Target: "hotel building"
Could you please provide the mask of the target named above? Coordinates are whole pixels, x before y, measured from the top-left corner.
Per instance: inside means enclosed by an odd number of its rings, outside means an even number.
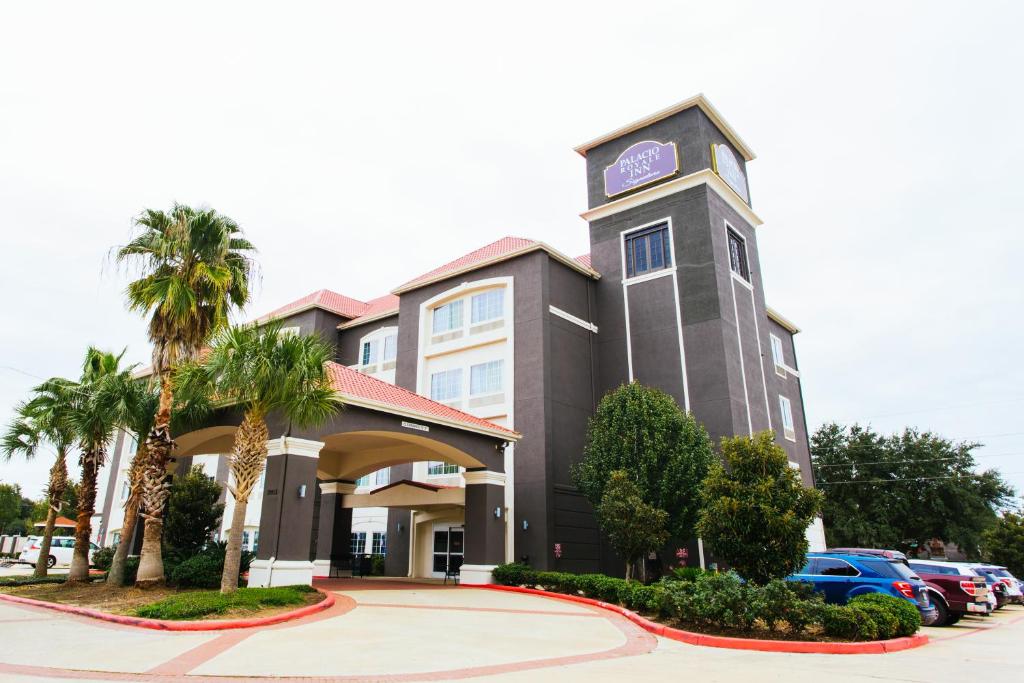
[[[586,164],[590,253],[571,257],[539,238],[504,237],[409,280],[382,297],[363,302],[326,289],[309,294],[265,316],[301,333],[319,333],[337,348],[329,373],[345,408],[328,426],[284,435],[284,426],[271,420],[267,475],[250,501],[245,543],[257,552],[249,582],[254,585],[296,583],[327,574],[351,551],[386,554],[386,573],[398,576],[443,576],[446,568],[460,565],[463,582],[487,582],[494,565],[519,559],[544,570],[621,572],[621,564],[601,536],[590,506],[573,485],[569,467],[582,457],[588,420],[604,393],[630,380],[662,389],[706,427],[713,440],[771,429],[808,486],[813,484],[794,337],[797,327],[766,304],[758,248],[760,218],[752,208],[746,170],[754,152],[704,97],[699,95],[576,147]],[[226,459],[240,415],[228,410],[199,430],[176,436],[178,469],[198,464],[221,482],[228,478]],[[124,436],[113,450],[94,530],[103,545],[117,540],[132,440]],[[714,552],[696,541],[689,544],[691,564],[711,564]],[[820,520],[807,531],[813,549],[825,547]]]

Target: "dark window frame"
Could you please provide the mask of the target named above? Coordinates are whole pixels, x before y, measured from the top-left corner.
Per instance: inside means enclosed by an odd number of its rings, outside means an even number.
[[[746,246],[746,240],[730,226],[727,226],[727,233],[729,260],[730,271],[735,274],[748,283],[751,283],[749,261]]]
[[[669,224],[667,220],[648,227],[623,234],[623,245],[625,261],[625,275],[627,279],[637,277],[651,273],[672,268],[674,264],[671,246],[672,242],[669,232]],[[659,265],[653,264],[660,258]],[[651,239],[657,235],[661,239]]]

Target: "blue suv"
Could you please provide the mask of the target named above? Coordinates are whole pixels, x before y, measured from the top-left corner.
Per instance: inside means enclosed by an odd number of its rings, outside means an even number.
[[[911,569],[898,560],[868,554],[848,553],[809,553],[804,567],[797,573],[786,578],[791,581],[801,581],[813,584],[815,590],[822,593],[827,603],[844,604],[854,597],[869,593],[880,593],[906,599],[915,605],[920,611],[924,625],[932,624],[937,618],[937,610],[930,603],[925,584]]]

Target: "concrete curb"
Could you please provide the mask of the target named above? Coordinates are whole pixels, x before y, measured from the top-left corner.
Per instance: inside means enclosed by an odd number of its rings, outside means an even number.
[[[521,587],[489,584],[477,587],[488,589],[537,595],[594,606],[617,613],[649,632],[655,635],[697,646],[770,652],[830,654],[882,654],[901,651],[923,646],[929,643],[929,638],[923,634],[887,640],[849,643],[752,639],[709,635],[685,631],[654,622],[618,605],[584,597]]]
[[[0,593],[0,601],[43,608],[65,613],[78,615],[132,627],[169,631],[207,631],[240,629],[267,626],[297,619],[332,607],[335,603],[335,596],[319,591],[324,598],[318,603],[287,612],[267,617],[257,617],[245,619],[185,621],[150,619],[112,614],[86,608],[26,598]]]

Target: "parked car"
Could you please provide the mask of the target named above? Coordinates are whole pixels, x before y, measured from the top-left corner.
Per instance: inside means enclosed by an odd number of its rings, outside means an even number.
[[[75,541],[73,537],[55,537],[51,538],[50,552],[46,562],[47,567],[51,568],[59,565],[68,567],[71,563]],[[28,541],[18,558],[19,562],[26,563],[34,567],[39,560],[42,538],[38,536],[32,536]],[[89,561],[91,567],[93,561],[93,556],[98,547],[95,543],[90,542]]]
[[[996,565],[982,564],[978,564],[973,566],[984,575],[992,576],[995,580],[1003,585],[1007,602],[1015,604],[1024,604],[1024,592],[1021,588],[1020,583],[1005,567]]]
[[[909,560],[909,568],[924,580],[931,593],[930,602],[935,606],[938,616],[933,625],[938,626],[954,625],[966,614],[990,615],[994,607],[988,600],[989,589],[986,579],[976,573],[963,573],[965,570],[941,561],[923,560]]]
[[[827,603],[844,604],[856,596],[871,593],[881,593],[908,600],[919,609],[924,625],[931,625],[938,617],[938,612],[931,602],[925,582],[900,560],[867,553],[851,553],[826,552],[807,554],[807,562],[801,571],[786,578],[792,581],[804,581],[812,584],[815,590],[822,593]]]
[[[881,549],[853,548],[829,548],[826,552],[835,553],[848,553],[873,555],[901,561],[902,563],[907,564],[907,556],[903,553],[897,550]]]

